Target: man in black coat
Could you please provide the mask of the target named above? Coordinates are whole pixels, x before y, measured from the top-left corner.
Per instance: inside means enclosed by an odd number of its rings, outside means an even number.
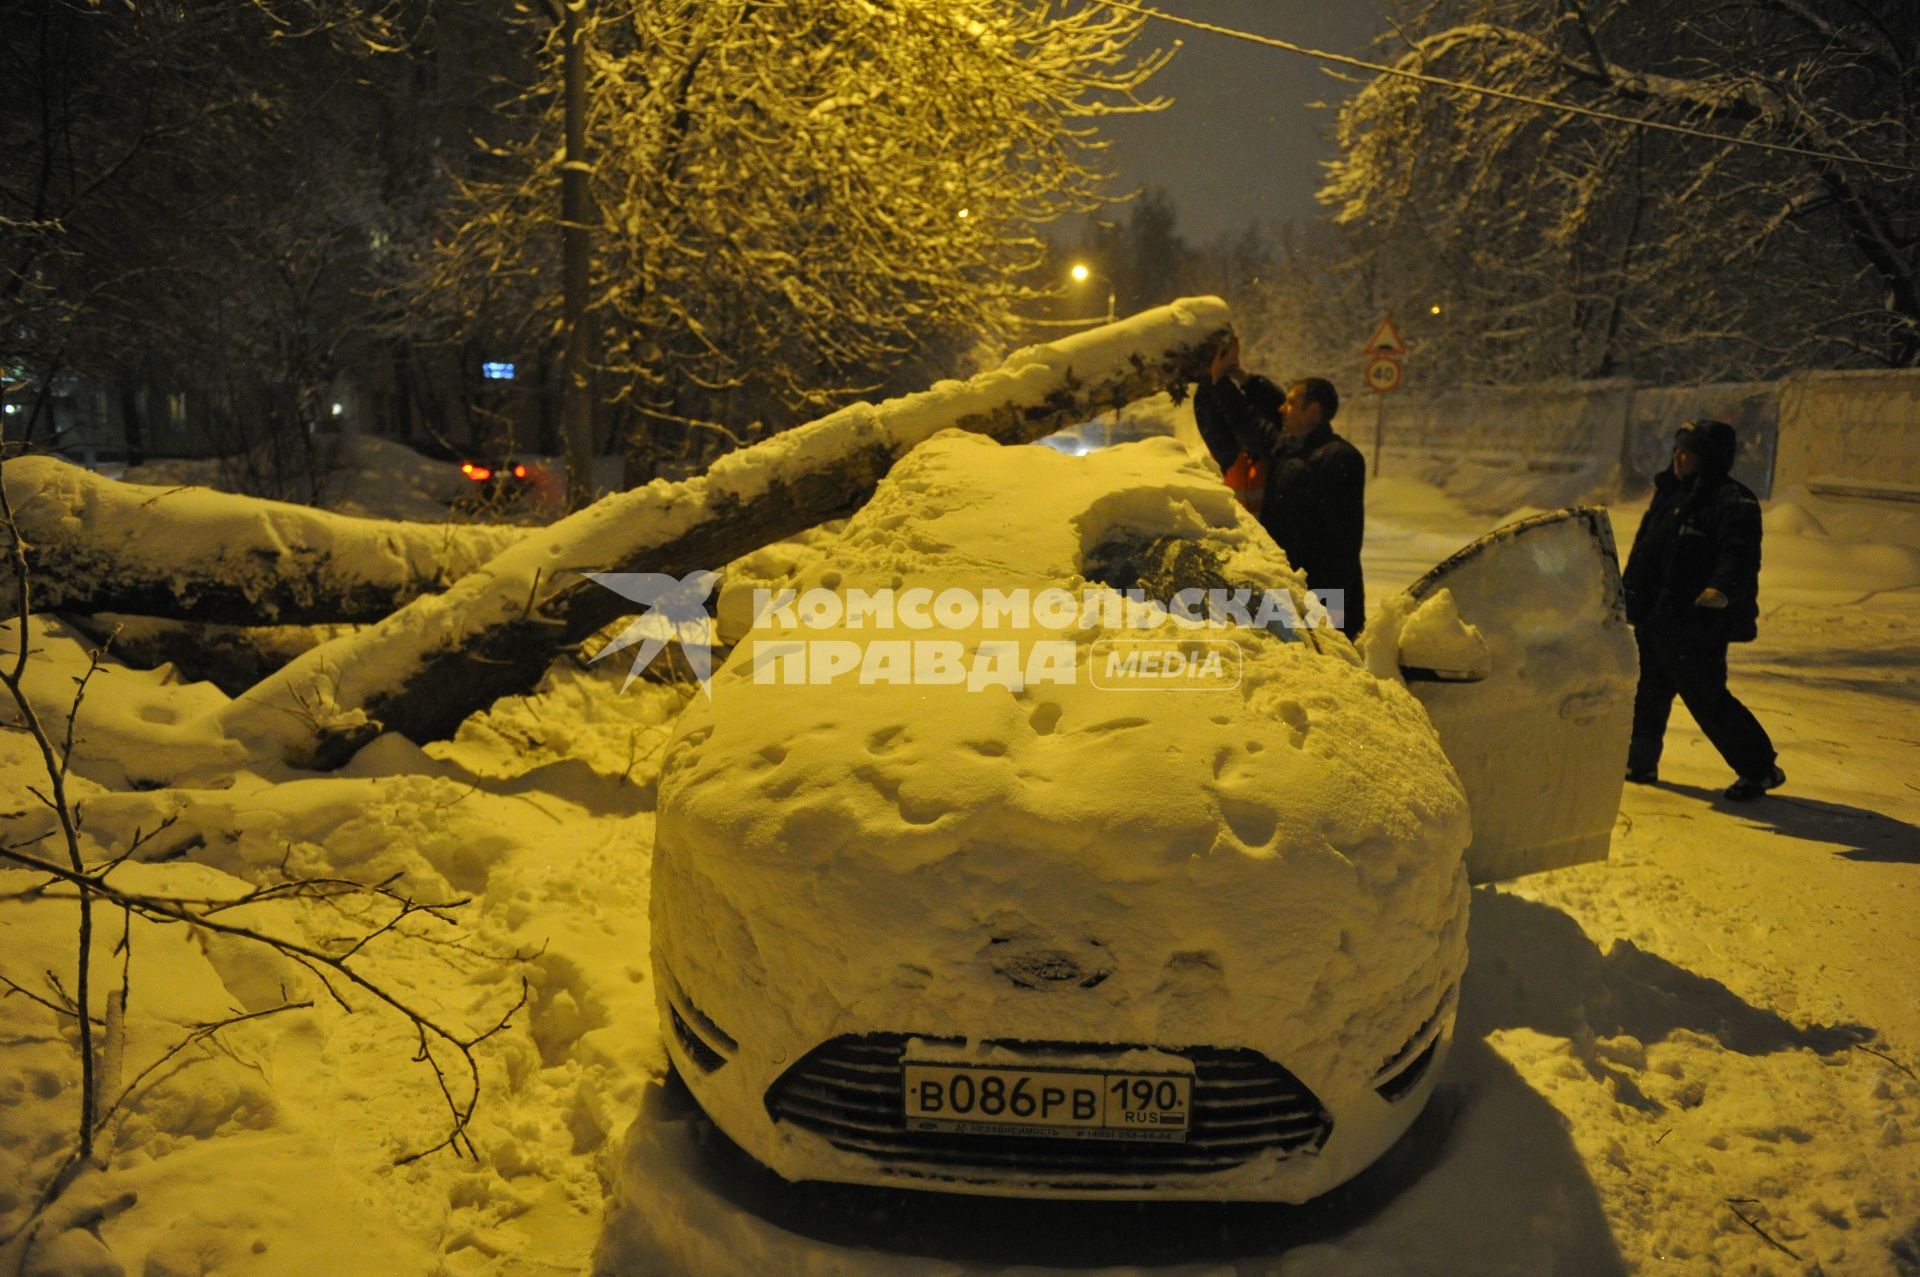
[[[1332,383],[1316,377],[1295,381],[1283,395],[1275,383],[1240,368],[1238,338],[1231,337],[1216,353],[1195,394],[1195,414],[1202,438],[1224,472],[1242,451],[1268,468],[1257,519],[1335,614],[1348,638],[1357,638],[1364,624],[1364,585],[1361,564],[1366,466],[1360,452],[1330,428],[1340,402]],[[1338,611],[1328,594],[1340,590]]]
[[[1652,503],[1637,532],[1623,576],[1627,617],[1634,626],[1641,661],[1626,778],[1643,784],[1655,781],[1671,704],[1676,693],[1738,778],[1724,793],[1732,801],[1750,801],[1785,782],[1770,737],[1754,716],[1727,688],[1728,643],[1755,639],[1762,528],[1759,504],[1753,492],[1729,476],[1738,445],[1732,425],[1704,418],[1681,429],[1677,434],[1672,468],[1658,476]]]

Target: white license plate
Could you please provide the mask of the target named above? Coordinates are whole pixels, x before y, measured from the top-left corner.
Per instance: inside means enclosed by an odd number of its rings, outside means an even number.
[[[1185,1141],[1191,1118],[1191,1076],[1137,1072],[1005,1068],[996,1066],[957,1066],[908,1062],[904,1066],[906,1124],[910,1130],[972,1134],[1153,1141]]]

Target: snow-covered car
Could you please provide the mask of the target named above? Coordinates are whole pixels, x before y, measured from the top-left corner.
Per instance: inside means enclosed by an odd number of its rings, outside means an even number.
[[[1576,511],[1526,522],[1465,550],[1383,610],[1365,656],[1319,617],[1301,579],[1208,467],[1171,439],[1124,445],[1081,458],[948,432],[908,455],[817,559],[796,569],[677,725],[660,776],[652,906],[657,1001],[671,1063],[720,1131],[782,1177],[1001,1195],[1305,1201],[1352,1177],[1395,1143],[1430,1097],[1451,1039],[1464,966],[1470,877],[1496,877],[1603,856],[1619,797],[1634,666],[1604,514]],[[1053,591],[1053,612],[1008,603]],[[945,662],[913,645],[947,643]]]

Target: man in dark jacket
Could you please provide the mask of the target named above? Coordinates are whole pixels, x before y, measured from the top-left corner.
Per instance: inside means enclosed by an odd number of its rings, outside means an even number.
[[[1195,395],[1195,415],[1203,440],[1224,472],[1242,451],[1268,469],[1257,518],[1317,594],[1340,591],[1339,628],[1355,639],[1364,625],[1364,587],[1361,564],[1366,466],[1360,452],[1330,428],[1340,402],[1332,384],[1321,378],[1296,380],[1284,394],[1270,381],[1240,368],[1238,338],[1229,338],[1216,354]]]
[[[1637,532],[1623,576],[1627,618],[1635,627],[1640,666],[1626,778],[1641,783],[1654,782],[1672,702],[1676,693],[1738,778],[1724,793],[1732,801],[1749,801],[1784,783],[1771,740],[1754,716],[1727,688],[1727,645],[1755,638],[1762,525],[1757,498],[1729,475],[1738,444],[1732,425],[1703,418],[1678,431],[1672,468],[1658,476],[1652,503]]]

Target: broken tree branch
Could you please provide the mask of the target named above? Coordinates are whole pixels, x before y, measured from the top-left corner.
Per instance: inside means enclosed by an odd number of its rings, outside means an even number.
[[[310,651],[218,713],[221,734],[297,766],[332,770],[383,730],[421,742],[450,736],[464,718],[504,695],[530,690],[559,652],[633,610],[632,602],[588,579],[588,572],[652,572],[677,577],[718,568],[742,554],[860,507],[897,459],[942,429],[970,430],[1008,444],[1027,443],[1114,406],[1195,380],[1229,314],[1218,298],[1196,298],[1174,303],[1092,331],[1019,352],[994,372],[875,405],[859,403],[721,459],[705,475],[616,494],[516,543],[438,596],[422,597],[377,625]]]
[[[193,488],[158,488],[117,482],[51,457],[26,454],[0,462],[0,472],[13,503],[12,526],[35,584],[35,609],[81,613],[111,611],[244,626],[322,622],[361,622],[379,619],[423,593],[435,593],[527,534],[523,527],[413,523],[350,517],[292,504]],[[11,581],[0,592],[0,618],[18,614],[20,597]]]

